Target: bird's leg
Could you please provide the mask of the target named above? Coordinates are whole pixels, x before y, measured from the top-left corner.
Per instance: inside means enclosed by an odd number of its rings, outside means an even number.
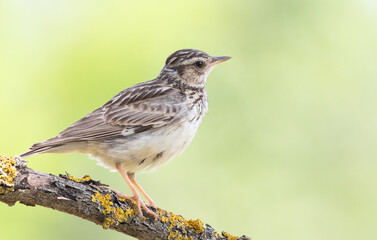
[[[127,173],[122,169],[121,164],[117,163],[116,166],[116,168],[123,177],[129,186],[133,193],[133,196],[127,196],[123,194],[118,195],[123,198],[126,198],[135,200],[137,204],[138,211],[140,216],[143,217],[143,213],[142,212],[141,207],[145,209],[145,211],[152,215],[157,219],[158,217],[158,215],[150,210],[144,203],[141,199],[139,195],[133,185]]]
[[[136,182],[135,173],[127,173],[127,174],[129,178],[133,184],[143,195],[148,201],[151,206],[153,207],[157,207],[157,206],[154,202],[150,197],[138,183]]]

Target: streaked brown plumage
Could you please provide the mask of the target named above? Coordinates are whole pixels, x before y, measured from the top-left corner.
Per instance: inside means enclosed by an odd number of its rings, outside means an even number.
[[[55,153],[78,152],[88,154],[105,166],[119,171],[127,182],[134,194],[131,198],[137,202],[140,215],[142,215],[141,207],[156,217],[156,214],[147,208],[140,198],[134,187],[135,185],[147,199],[152,206],[156,205],[135,180],[135,171],[155,169],[181,153],[191,141],[208,107],[207,95],[205,89],[206,78],[215,65],[231,57],[213,57],[201,51],[192,49],[184,49],[175,52],[167,58],[165,65],[156,79],[135,85],[120,92],[104,105],[90,113],[60,133],[55,137],[32,145],[29,151],[20,156],[26,157],[40,153]],[[119,193],[123,197],[128,197]]]

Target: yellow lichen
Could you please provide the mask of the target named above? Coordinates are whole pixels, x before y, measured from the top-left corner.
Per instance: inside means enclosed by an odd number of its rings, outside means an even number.
[[[194,239],[190,236],[191,237],[186,236],[182,236],[180,235],[175,239],[178,240],[192,240]]]
[[[76,178],[71,175],[68,173],[67,174],[69,179],[74,181],[77,182],[81,183],[83,182],[87,182],[91,180],[91,177],[88,175],[86,175],[82,178]]]
[[[157,207],[156,211],[157,215],[161,216],[165,216],[166,215],[166,211],[162,209]]]
[[[107,217],[106,217],[103,223],[103,228],[108,228],[112,225],[116,225],[122,222],[126,222],[127,221],[129,217],[131,217],[135,216],[135,210],[131,208],[130,207],[125,210],[119,207],[114,207],[114,205],[110,198],[111,198],[110,194],[107,194],[103,195],[98,192],[100,191],[95,191],[95,193],[92,197],[92,201],[100,204],[102,211],[103,214],[109,216]]]
[[[16,166],[16,162],[12,156],[6,156],[0,155],[0,194],[4,194],[10,191],[13,191],[14,184],[13,181],[17,174],[15,164]]]
[[[161,221],[164,222],[168,222],[169,220],[167,217],[163,216],[161,216]]]
[[[240,237],[237,236],[234,236],[226,232],[223,232],[222,235],[223,235],[229,240],[236,240]]]
[[[105,219],[102,225],[103,229],[108,229],[114,222],[114,220],[110,218],[105,218]]]
[[[185,220],[183,217],[176,215],[171,212],[168,214],[171,216],[167,218],[170,220],[171,224],[168,229],[170,232],[174,226],[176,226],[181,227],[183,224]]]
[[[93,196],[92,197],[92,201],[100,203],[103,208],[102,212],[103,214],[107,214],[111,213],[113,209],[112,208],[113,202],[110,201],[110,194],[108,194],[104,195],[104,196],[99,193],[99,191],[95,191],[95,195]]]
[[[195,228],[195,233],[199,234],[200,233],[204,231],[203,224],[201,221],[202,220],[196,219],[198,220],[191,220],[191,218],[188,222],[189,226],[193,228],[194,230]]]
[[[189,238],[187,235],[182,236],[184,235],[182,235],[177,231],[174,231],[170,232],[170,233],[168,237],[169,240],[171,239],[178,240],[192,240],[194,239],[190,236]]]
[[[130,208],[127,208],[125,212],[125,213],[127,217],[131,217],[135,216],[135,212],[136,213],[134,209]]]
[[[123,210],[124,209],[118,208],[117,207],[115,211],[114,215],[115,213],[115,218],[119,220],[119,222],[123,222],[127,221],[128,217],[127,216]]]
[[[177,237],[178,233],[179,232],[175,232],[171,231],[168,237],[169,240],[171,239],[175,239]]]
[[[204,230],[203,224],[199,219],[195,220],[187,220],[181,216],[179,215],[175,215],[175,214],[171,212],[167,213],[166,211],[159,208],[157,208],[156,212],[160,217],[162,222],[170,222],[170,226],[168,227],[168,231],[170,231],[169,238],[170,239],[189,240],[193,238],[188,236],[190,232],[194,231],[197,234],[202,233]]]

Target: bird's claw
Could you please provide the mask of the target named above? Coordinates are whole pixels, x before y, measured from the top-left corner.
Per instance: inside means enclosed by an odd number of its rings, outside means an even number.
[[[137,206],[140,217],[143,217],[143,214],[141,209],[142,207],[145,211],[153,216],[154,216],[155,219],[159,219],[159,216],[154,212],[149,209],[146,205],[140,198],[139,196],[132,196],[131,199],[134,199],[132,200],[136,201]]]
[[[111,188],[111,190],[117,194],[119,198],[128,199],[135,201],[139,215],[141,216],[139,217],[144,217],[144,216],[141,209],[142,208],[148,213],[152,215],[155,219],[159,219],[159,216],[154,212],[150,210],[147,206],[148,205],[156,208],[156,205],[153,201],[152,203],[154,204],[146,204],[142,201],[140,197],[136,195],[132,196],[126,195],[116,190]]]

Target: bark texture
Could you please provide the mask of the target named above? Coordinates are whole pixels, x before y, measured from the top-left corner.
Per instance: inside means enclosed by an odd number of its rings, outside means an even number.
[[[138,215],[135,204],[131,200],[120,199],[115,192],[111,191],[108,186],[93,180],[88,176],[78,179],[67,174],[63,175],[57,176],[36,171],[27,167],[26,163],[20,158],[14,158],[7,156],[0,156],[0,201],[12,206],[17,202],[30,206],[39,205],[80,217],[100,225],[104,228],[112,229],[139,239],[190,239],[194,240],[198,239],[245,240],[250,238],[243,236],[239,237],[231,235],[225,232],[217,232],[208,224],[204,224],[199,220],[187,220],[181,216],[164,210],[159,208],[150,208],[159,215],[160,219],[156,219],[143,210],[144,217],[142,218]]]

